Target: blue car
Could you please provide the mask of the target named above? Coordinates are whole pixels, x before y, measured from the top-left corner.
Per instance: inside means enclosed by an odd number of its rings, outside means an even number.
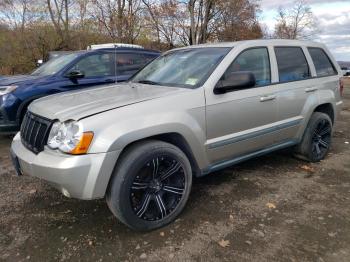
[[[12,133],[18,131],[23,117],[29,104],[34,100],[41,97],[61,92],[80,89],[93,86],[125,81],[127,80],[142,67],[147,63],[160,55],[160,52],[141,48],[126,47],[102,48],[98,48],[91,50],[73,52],[68,54],[62,55],[47,62],[38,68],[29,75],[24,75],[4,77],[0,77],[0,133]]]

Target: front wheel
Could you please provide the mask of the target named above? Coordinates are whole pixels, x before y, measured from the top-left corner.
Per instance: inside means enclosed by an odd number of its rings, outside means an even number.
[[[332,121],[328,115],[320,112],[314,112],[311,117],[301,142],[296,149],[296,156],[304,160],[312,162],[317,162],[321,160],[325,157],[329,150],[331,142],[332,132]]]
[[[190,193],[192,182],[192,176],[191,165],[185,154],[178,148],[171,144],[159,141],[147,141],[132,145],[121,157],[116,168],[109,186],[107,194],[107,204],[114,215],[122,222],[134,230],[149,231],[164,226],[174,220],[180,213],[183,209],[188,199]]]

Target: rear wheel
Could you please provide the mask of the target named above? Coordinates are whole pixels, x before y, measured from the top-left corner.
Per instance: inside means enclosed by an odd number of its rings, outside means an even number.
[[[145,231],[155,229],[163,226],[174,220],[180,213],[183,209],[188,199],[192,183],[192,175],[191,166],[185,154],[178,148],[171,144],[159,141],[148,141],[133,145],[122,156],[112,178],[107,195],[107,204],[115,216],[121,221],[132,229]]]
[[[317,162],[321,160],[325,157],[329,150],[331,142],[332,130],[332,121],[328,115],[320,112],[314,112],[311,117],[301,142],[296,149],[296,156],[305,160],[312,162]]]

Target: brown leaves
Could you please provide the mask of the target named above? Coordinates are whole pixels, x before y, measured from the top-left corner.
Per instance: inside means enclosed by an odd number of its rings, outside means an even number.
[[[314,173],[315,171],[313,167],[307,165],[303,165],[299,167],[304,170],[305,171],[306,171],[310,173]]]
[[[270,202],[265,205],[270,209],[276,209],[276,205],[274,203],[270,203]]]
[[[228,240],[221,239],[218,243],[221,247],[225,248],[230,246],[230,241]]]

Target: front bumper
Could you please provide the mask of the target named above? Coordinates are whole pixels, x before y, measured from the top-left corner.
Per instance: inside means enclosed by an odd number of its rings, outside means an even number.
[[[4,109],[3,111],[1,107],[0,108],[0,133],[3,134],[11,133],[15,133],[19,130],[19,126],[17,122],[15,121],[9,121],[6,113]]]
[[[65,154],[45,148],[45,150],[36,155],[24,147],[21,140],[18,132],[13,141],[11,147],[11,153],[14,159],[18,161],[20,173],[26,174],[40,178],[49,182],[52,186],[56,188],[66,196],[86,200],[100,198],[104,198],[108,184],[120,151],[116,151],[104,153],[90,154],[73,156]]]

